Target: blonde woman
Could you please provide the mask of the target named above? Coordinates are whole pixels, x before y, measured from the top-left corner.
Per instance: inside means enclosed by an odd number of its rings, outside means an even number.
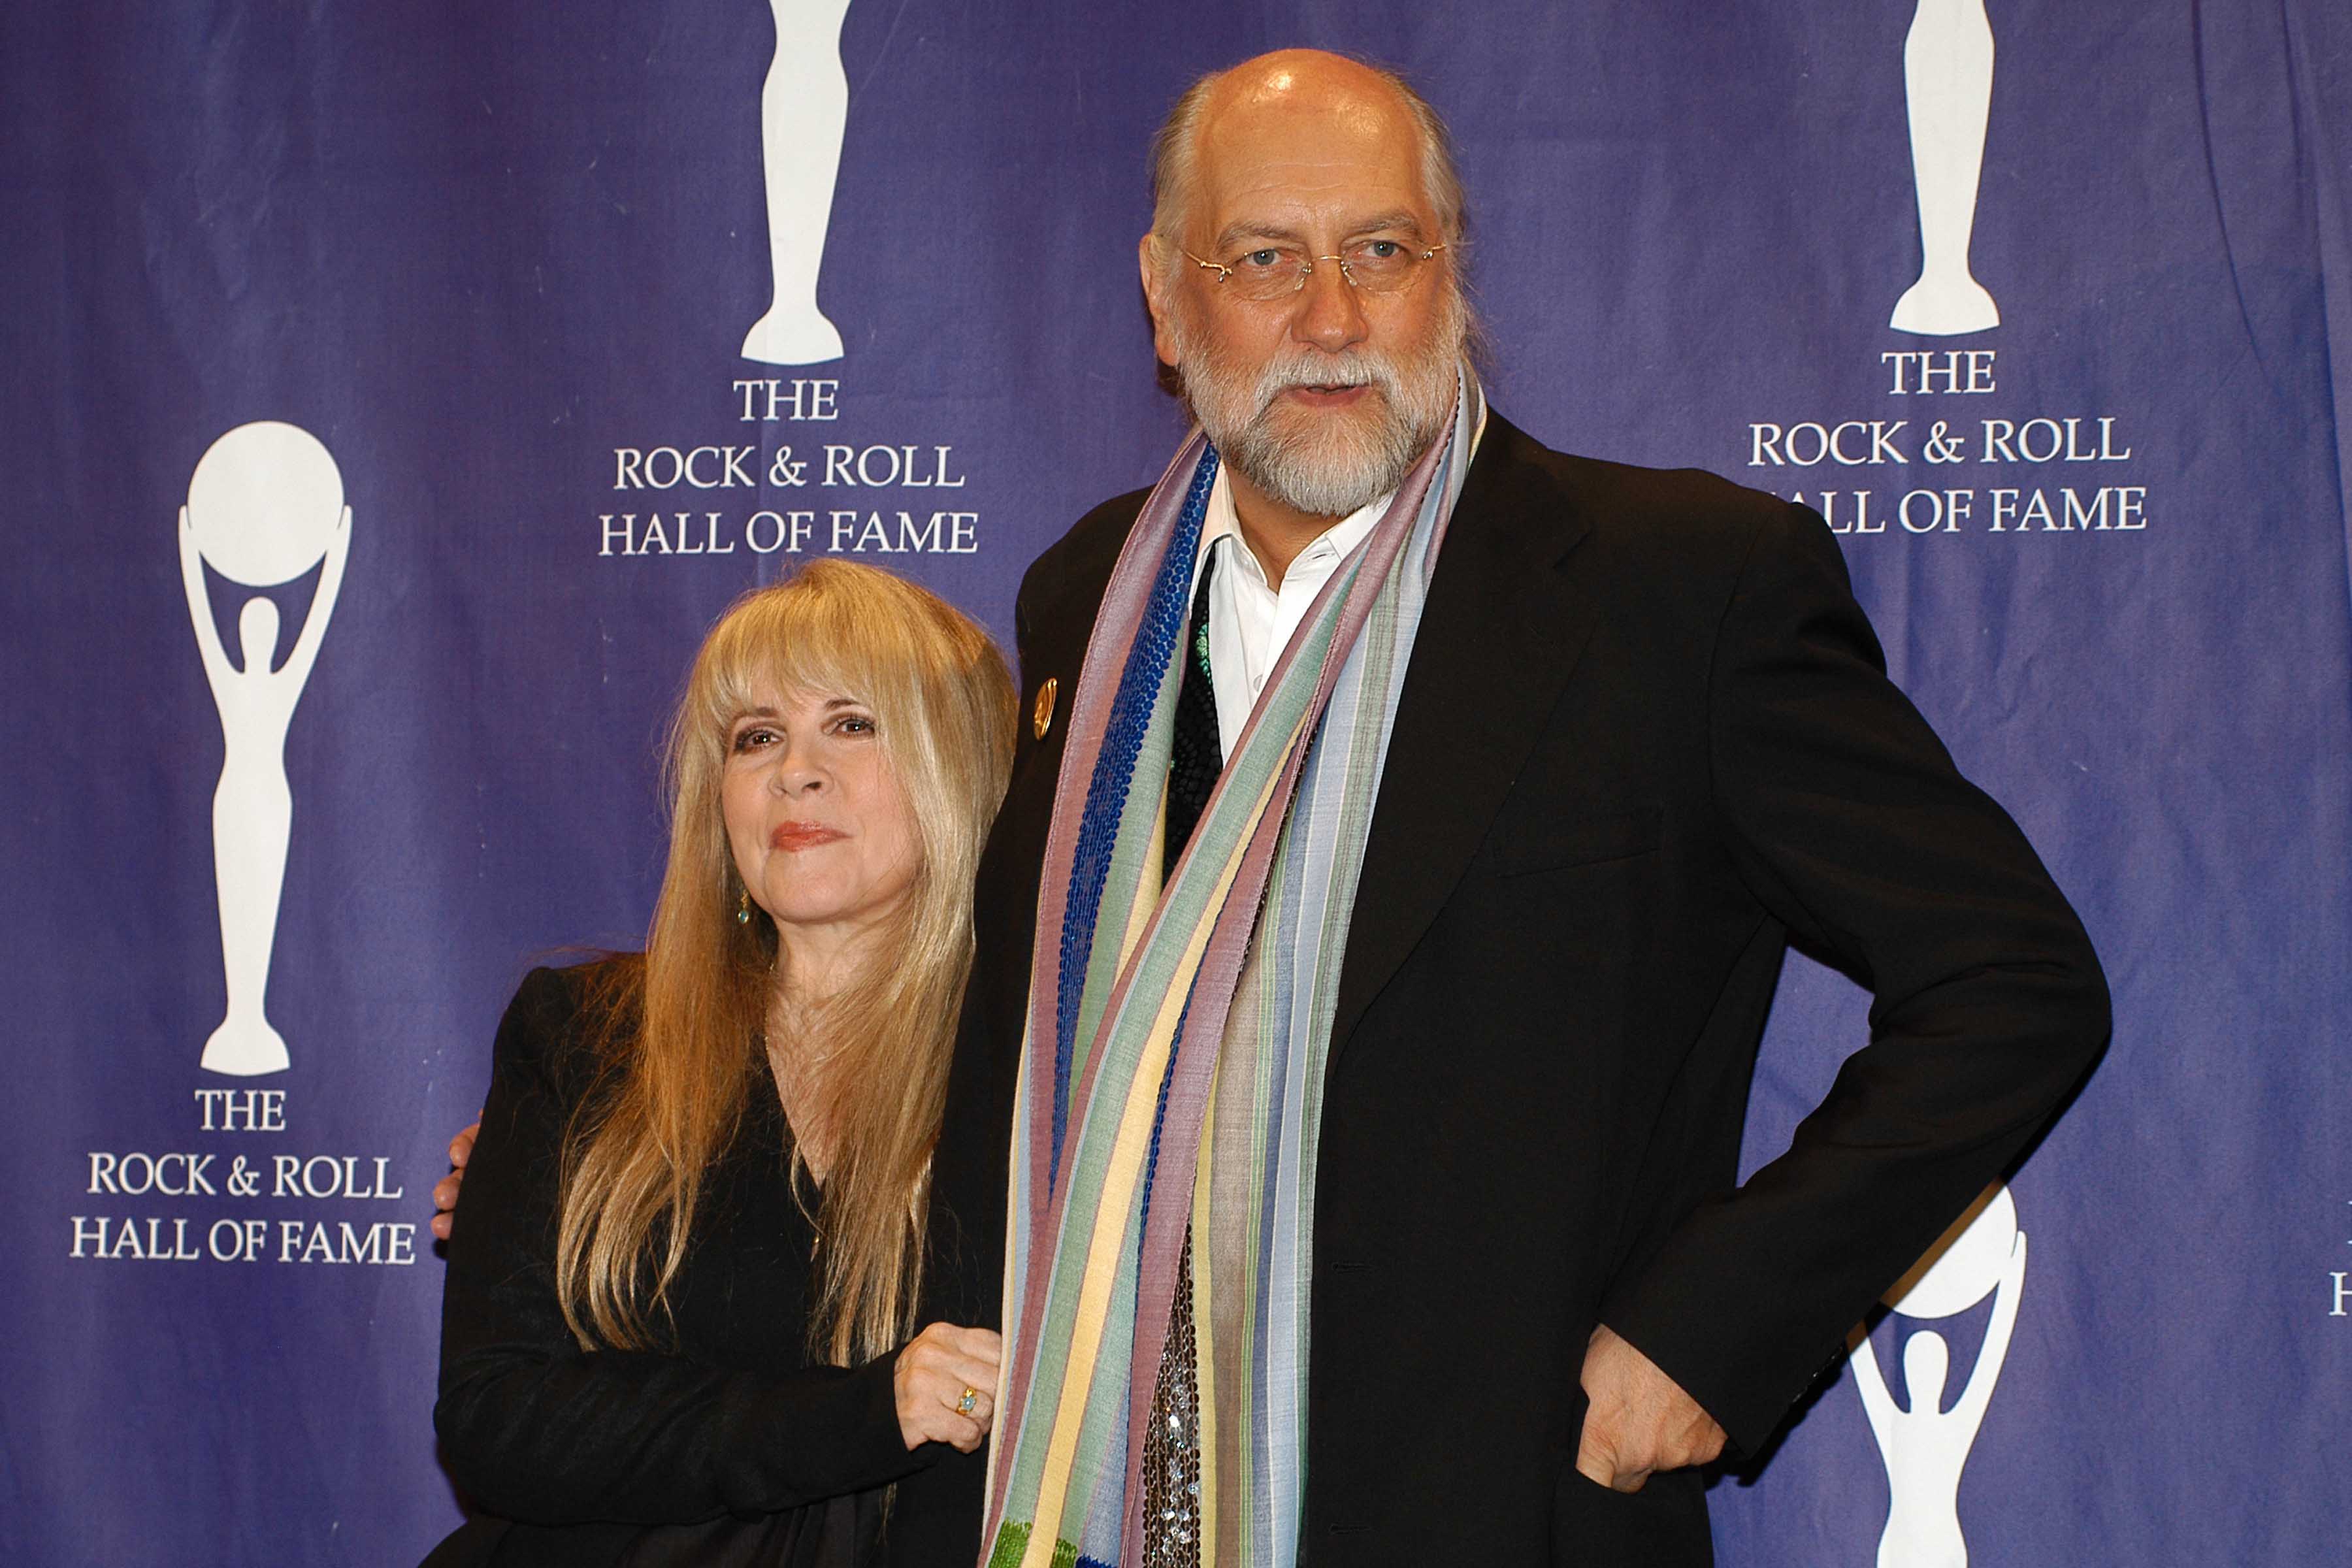
[[[849,1565],[928,1558],[926,1471],[949,1451],[977,1449],[992,1419],[999,1341],[993,1331],[918,1319],[940,1283],[929,1186],[956,1013],[971,958],[971,886],[1013,754],[1014,694],[1003,658],[981,629],[929,594],[886,573],[827,560],[737,602],[700,647],[670,732],[670,855],[645,953],[528,977],[499,1029],[490,1091],[449,1254],[436,1426],[449,1474],[483,1512],[427,1562]],[[969,1532],[968,1503],[938,1510]]]

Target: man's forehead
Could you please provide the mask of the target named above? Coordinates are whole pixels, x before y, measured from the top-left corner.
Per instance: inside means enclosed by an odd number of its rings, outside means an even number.
[[[1268,216],[1353,209],[1353,218],[1373,210],[1426,210],[1419,131],[1402,100],[1384,82],[1330,82],[1276,73],[1241,83],[1210,105],[1198,133],[1195,170],[1211,226],[1219,227],[1265,208]]]

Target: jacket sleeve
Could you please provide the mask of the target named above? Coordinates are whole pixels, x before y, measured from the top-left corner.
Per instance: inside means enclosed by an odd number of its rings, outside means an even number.
[[[1960,774],[1924,720],[1885,676],[1878,644],[1851,592],[1836,542],[1815,514],[1790,506],[1759,528],[1726,610],[1711,670],[1708,719],[1714,799],[1737,869],[1758,899],[1803,942],[1830,955],[1873,991],[1869,1044],[1844,1061],[1826,1099],[1798,1126],[1790,1149],[1738,1188],[1702,1203],[1675,1228],[1648,1268],[1612,1293],[1601,1317],[1709,1410],[1741,1451],[1757,1449],[1879,1296],[2024,1148],[2098,1057],[2111,1027],[2107,989],[2083,927],[2011,818]]]
[[[678,1355],[577,1347],[556,1302],[553,1265],[561,1145],[586,1070],[573,975],[541,969],[527,977],[499,1028],[490,1091],[449,1244],[436,1426],[450,1476],[484,1510],[540,1525],[604,1521],[655,1524],[775,1512],[820,1499],[882,1485],[929,1464],[937,1446],[908,1452],[897,1418],[890,1356],[853,1371],[816,1366],[781,1375],[710,1364]]]

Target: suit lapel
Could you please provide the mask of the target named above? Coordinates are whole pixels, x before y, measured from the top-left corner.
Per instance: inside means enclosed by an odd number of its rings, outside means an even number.
[[[979,905],[987,929],[978,936],[984,960],[992,965],[992,1029],[1004,1074],[1012,1072],[1025,1024],[1040,882],[1066,733],[1095,607],[1100,601],[1101,581],[1088,576],[1072,615],[1055,616],[1038,647],[1026,650],[1035,668],[1024,670],[1029,685],[1022,696],[1021,732],[1009,789],[991,837],[992,862],[982,870],[987,895]],[[1056,683],[1045,736],[1034,735],[1039,688],[1046,678]]]
[[[1370,830],[1337,1003],[1329,1061],[1336,1066],[1362,1015],[1426,931],[1475,853],[1592,629],[1596,607],[1569,560],[1586,530],[1554,476],[1534,460],[1535,443],[1493,416],[1452,519],[1415,639]]]

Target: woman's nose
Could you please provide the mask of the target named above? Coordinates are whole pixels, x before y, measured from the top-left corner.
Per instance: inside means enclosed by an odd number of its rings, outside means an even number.
[[[825,781],[824,772],[812,747],[802,742],[789,741],[772,777],[772,787],[787,795],[799,795],[823,790]]]

